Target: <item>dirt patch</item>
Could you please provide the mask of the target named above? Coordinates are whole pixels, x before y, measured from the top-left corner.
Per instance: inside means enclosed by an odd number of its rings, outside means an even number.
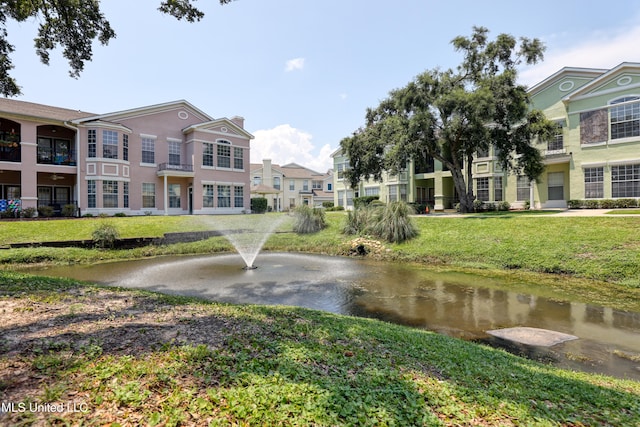
[[[77,288],[64,291],[64,295],[50,302],[28,297],[0,297],[0,402],[20,402],[31,397],[36,400],[45,386],[46,377],[34,368],[34,358],[54,352],[59,356],[70,355],[79,352],[86,354],[96,348],[101,354],[126,355],[138,357],[168,345],[205,345],[210,348],[223,348],[232,336],[255,329],[251,321],[228,316],[218,316],[210,306],[199,304],[169,305],[160,298],[151,295],[99,288]]]

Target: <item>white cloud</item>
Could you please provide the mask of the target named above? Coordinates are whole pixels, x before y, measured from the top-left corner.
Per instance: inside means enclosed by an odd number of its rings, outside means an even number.
[[[255,138],[251,143],[251,163],[261,163],[263,159],[271,159],[274,164],[282,165],[293,162],[322,173],[333,167],[332,160],[329,156],[334,150],[328,143],[318,149],[312,142],[312,135],[299,129],[294,128],[288,124],[283,124],[271,129],[263,130],[252,132]]]
[[[348,97],[349,96],[345,93],[340,93],[339,96],[341,100],[346,100]]]
[[[291,59],[286,62],[285,69],[286,72],[290,72],[296,70],[301,70],[304,68],[305,62],[305,58],[297,58]]]
[[[637,55],[637,45],[640,38],[640,25],[616,33],[606,35],[599,31],[593,33],[579,42],[566,49],[553,49],[551,44],[547,43],[549,48],[545,54],[545,60],[541,63],[527,68],[520,73],[520,81],[530,87],[540,82],[564,67],[577,67],[610,69],[624,62],[640,62],[640,58]]]

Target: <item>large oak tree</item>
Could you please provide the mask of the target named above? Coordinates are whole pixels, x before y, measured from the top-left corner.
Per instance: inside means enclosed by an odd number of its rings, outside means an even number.
[[[381,180],[383,171],[396,173],[406,167],[410,158],[419,161],[429,156],[441,162],[451,173],[462,213],[473,210],[474,193],[471,170],[474,153],[494,146],[504,168],[526,176],[532,180],[538,179],[544,168],[543,159],[533,143],[536,137],[546,139],[552,134],[553,126],[540,111],[531,109],[526,87],[517,83],[517,67],[522,63],[533,64],[543,59],[544,46],[539,40],[522,38],[518,41],[511,35],[501,34],[494,40],[489,40],[487,28],[474,27],[470,38],[460,36],[451,41],[455,49],[463,54],[463,60],[456,69],[425,71],[402,88],[394,90],[375,108],[366,110],[366,126],[341,141],[341,147],[350,160],[350,168],[346,173],[353,189],[364,179]]]
[[[91,60],[93,55],[92,46],[95,40],[104,45],[117,36],[101,9],[99,0],[5,0],[0,3],[0,94],[4,96],[15,96],[20,94],[20,88],[16,80],[11,76],[10,71],[14,68],[10,57],[15,48],[8,40],[7,22],[11,20],[23,22],[33,18],[39,22],[37,35],[34,39],[36,51],[43,63],[48,64],[51,51],[57,47],[62,48],[62,53],[69,63],[71,76],[77,78],[83,70],[85,62]],[[165,0],[160,3],[159,10],[180,20],[191,22],[199,21],[205,14],[193,4],[196,0]],[[228,3],[234,0],[219,0],[220,5]]]

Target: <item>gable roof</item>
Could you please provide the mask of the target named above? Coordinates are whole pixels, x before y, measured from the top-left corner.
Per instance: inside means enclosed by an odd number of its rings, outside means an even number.
[[[222,118],[218,119],[213,119],[209,121],[202,123],[195,124],[183,129],[184,134],[185,133],[196,130],[215,133],[226,133],[223,128],[228,127],[232,129],[234,133],[245,137],[249,139],[254,139],[254,136],[239,126],[231,120],[226,118]]]
[[[527,91],[531,96],[544,90],[562,80],[568,77],[577,77],[585,79],[594,79],[604,74],[609,70],[603,69],[573,67],[564,67],[558,71],[532,87]]]
[[[44,120],[51,120],[63,122],[70,121],[92,116],[96,114],[76,110],[51,106],[19,100],[4,98],[0,98],[0,113],[28,118],[34,118]]]
[[[628,62],[624,62],[609,70],[605,70],[605,72],[566,96],[562,101],[570,101],[585,96],[605,83],[618,75],[630,72],[640,73],[640,63]],[[634,87],[630,85],[625,88]]]
[[[118,120],[149,115],[167,111],[172,111],[181,108],[195,115],[202,122],[215,120],[213,118],[200,110],[185,100],[180,100],[171,102],[146,106],[125,110],[80,118],[73,122],[78,124],[83,122],[100,120],[113,122]]]

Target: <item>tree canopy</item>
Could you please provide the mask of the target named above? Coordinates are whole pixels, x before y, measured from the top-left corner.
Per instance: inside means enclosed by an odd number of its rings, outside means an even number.
[[[35,18],[39,23],[37,35],[34,39],[36,53],[44,64],[49,64],[50,52],[57,47],[61,47],[63,56],[68,60],[70,68],[69,73],[71,77],[77,78],[83,70],[86,61],[91,61],[93,54],[92,46],[94,41],[106,46],[110,40],[116,37],[116,33],[102,12],[99,0],[4,0],[0,6],[0,93],[4,96],[15,96],[21,93],[20,88],[15,78],[9,73],[14,67],[10,56],[16,49],[8,40],[7,22],[11,20],[22,22]],[[158,8],[161,12],[189,22],[199,21],[204,17],[204,13],[192,4],[197,0],[163,0]],[[221,5],[229,3],[234,0],[218,0]]]
[[[460,199],[461,212],[472,211],[474,198],[471,165],[476,152],[494,147],[504,168],[525,175],[533,180],[538,179],[544,168],[541,154],[533,144],[536,137],[546,139],[552,134],[553,124],[546,119],[541,111],[531,109],[526,87],[517,83],[517,67],[523,63],[534,64],[543,59],[544,46],[538,39],[516,38],[507,34],[501,34],[494,40],[489,40],[487,28],[474,26],[471,37],[458,36],[452,42],[455,50],[462,53],[463,59],[456,69],[435,69],[421,73],[404,87],[393,91],[375,108],[369,108],[366,113],[366,125],[341,141],[341,147],[350,160],[350,169],[345,173],[354,189],[363,178],[381,180],[383,171],[398,172],[406,167],[410,158],[419,161],[429,156],[439,161],[451,172],[455,188]]]

